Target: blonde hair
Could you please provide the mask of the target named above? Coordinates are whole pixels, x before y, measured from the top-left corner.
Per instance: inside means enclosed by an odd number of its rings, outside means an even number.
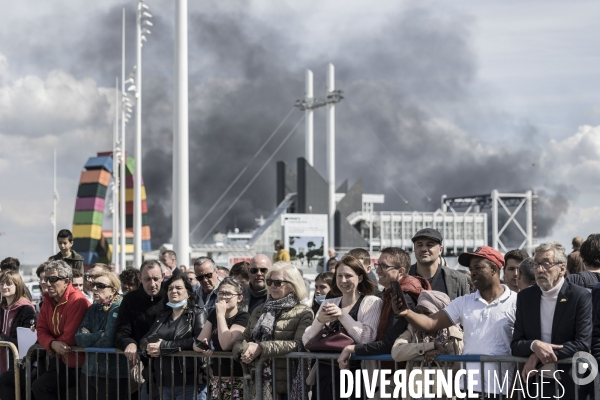
[[[116,290],[115,295],[117,295],[120,291],[121,287],[121,283],[119,278],[114,273],[110,272],[103,271],[94,277],[96,279],[100,277],[107,277],[111,283],[111,284]]]
[[[284,261],[280,261],[275,263],[267,272],[266,279],[270,279],[272,273],[278,271],[283,271],[284,279],[290,282],[289,284],[293,286],[293,291],[300,302],[308,297],[308,293],[306,287],[305,281],[297,268],[293,264]]]

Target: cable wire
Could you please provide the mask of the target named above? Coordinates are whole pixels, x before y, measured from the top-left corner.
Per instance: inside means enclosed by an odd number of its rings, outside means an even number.
[[[288,140],[293,134],[302,121],[304,120],[305,116],[303,115],[300,119],[294,126],[283,140],[266,161],[258,171],[238,195],[230,205],[221,216],[213,225],[207,232],[204,236],[200,241],[201,244],[211,233],[233,207],[269,163],[281,148]]]
[[[291,115],[295,108],[293,107],[277,127],[271,134],[263,144],[257,151],[252,158],[240,172],[221,195],[204,215],[202,218],[194,227],[190,232],[190,235],[195,234],[194,233],[201,225],[221,201],[245,172],[270,141]]]

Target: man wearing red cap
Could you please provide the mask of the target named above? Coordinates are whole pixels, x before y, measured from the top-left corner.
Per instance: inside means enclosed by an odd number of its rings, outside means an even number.
[[[460,323],[464,329],[464,345],[463,354],[504,356],[511,355],[511,343],[515,319],[517,295],[506,286],[500,283],[500,271],[505,262],[501,253],[488,246],[482,246],[471,252],[462,253],[458,259],[460,264],[469,268],[476,292],[456,298],[443,310],[429,316],[418,314],[410,310],[399,311],[398,299],[393,298],[394,312],[405,317],[413,327],[422,332],[437,331]],[[473,387],[474,392],[484,392],[486,398],[497,398],[501,394],[507,396],[509,388],[503,379],[508,376],[508,382],[512,382],[512,369],[509,363],[501,363],[501,369],[496,368],[496,363],[484,363],[484,370],[480,372],[480,362],[466,363],[466,369],[476,371]]]

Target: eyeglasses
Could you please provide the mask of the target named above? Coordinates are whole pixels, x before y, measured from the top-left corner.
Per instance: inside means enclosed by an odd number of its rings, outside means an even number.
[[[560,264],[562,264],[562,262],[556,262],[552,263],[548,262],[544,262],[540,263],[535,262],[533,263],[534,269],[541,267],[546,270],[552,269],[551,268],[555,265]]]
[[[222,297],[222,298],[227,300],[230,299],[235,296],[239,296],[241,294],[237,293],[223,292],[218,292],[217,295],[218,297]]]
[[[379,263],[375,263],[374,265],[376,269],[380,269],[383,271],[385,271],[390,268],[397,269],[401,268],[397,266],[389,266],[385,264]]]
[[[60,280],[66,279],[66,277],[54,276],[50,276],[48,277],[44,277],[43,281],[47,283],[49,282],[52,284],[53,284]]]
[[[97,288],[101,290],[107,288],[113,288],[113,286],[109,285],[99,282],[93,282],[91,285],[92,288]]]
[[[250,268],[249,271],[252,274],[256,274],[260,271],[261,273],[266,275],[268,271],[268,268],[259,268],[253,267],[255,268]]]
[[[290,283],[289,281],[281,280],[277,280],[267,279],[266,282],[267,286],[271,286],[273,285],[276,287],[281,287],[283,283]]]
[[[96,275],[88,274],[84,274],[84,278],[86,281],[90,281],[96,278]]]
[[[213,274],[215,271],[209,273],[201,275],[197,275],[196,278],[199,281],[201,281],[206,278],[208,280],[212,279]]]

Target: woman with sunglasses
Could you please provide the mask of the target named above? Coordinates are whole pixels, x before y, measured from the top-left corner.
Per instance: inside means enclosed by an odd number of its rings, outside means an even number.
[[[1,304],[0,323],[0,340],[10,342],[18,347],[17,334],[17,328],[21,327],[28,328],[35,323],[35,305],[26,297],[25,285],[19,273],[15,271],[8,270],[0,274],[0,292],[2,296]],[[0,399],[15,399],[15,391],[14,362],[12,352],[7,352],[0,348]],[[21,368],[21,398],[25,398],[25,370]]]
[[[302,338],[304,345],[319,334],[326,325],[337,329],[343,327],[355,343],[368,343],[375,340],[382,306],[382,300],[373,295],[375,289],[375,285],[364,268],[360,260],[347,254],[336,264],[334,278],[332,282],[331,293],[337,297],[328,299],[323,302],[312,324],[305,332]],[[319,368],[319,399],[332,399],[333,387],[333,382],[339,382],[340,370],[338,365],[334,365],[334,378],[332,374],[331,362],[322,361]],[[361,369],[361,361],[350,361],[349,368],[354,375],[354,370]],[[340,398],[339,388],[335,387],[336,399]]]
[[[114,335],[118,313],[122,298],[118,293],[121,287],[120,280],[115,274],[108,272],[103,272],[95,276],[90,285],[93,295],[93,304],[89,307],[83,320],[75,336],[75,341],[79,347],[89,347],[114,348]],[[114,354],[99,354],[91,352],[86,354],[86,360],[83,365],[79,382],[81,397],[87,399],[106,399],[107,395],[113,398],[126,398],[128,391],[128,383],[127,376],[129,368],[125,356]]]
[[[140,346],[145,356],[152,357],[150,365],[156,386],[162,391],[162,398],[180,400],[184,399],[184,391],[186,400],[196,400],[198,394],[194,392],[195,381],[198,388],[201,384],[198,377],[194,377],[194,369],[200,375],[202,371],[198,358],[185,357],[185,364],[183,357],[162,357],[162,356],[182,351],[189,351],[193,349],[194,341],[200,334],[205,322],[204,310],[196,306],[193,289],[188,279],[177,267],[165,284],[167,291],[167,298],[163,300],[164,308],[158,315],[149,331],[140,341]],[[199,367],[194,367],[195,362]]]
[[[223,279],[217,290],[218,299],[215,310],[210,313],[202,331],[193,349],[208,356],[214,353],[208,346],[219,352],[229,352],[238,338],[242,335],[250,317],[249,313],[241,311],[240,306],[243,296],[243,287],[237,280],[229,277]],[[212,358],[212,376],[210,380],[210,390],[213,398],[228,400],[243,398],[243,371],[239,362],[235,361],[232,368],[229,358]]]
[[[279,357],[295,351],[303,351],[302,334],[311,323],[313,318],[313,311],[307,306],[300,303],[308,297],[305,283],[298,269],[290,263],[284,262],[278,262],[271,267],[266,275],[266,282],[269,293],[266,302],[257,307],[252,313],[247,327],[243,334],[233,347],[233,354],[236,359],[247,365],[252,366],[256,365],[259,357],[266,360],[262,365],[263,381],[263,399],[288,399],[287,386],[287,377],[292,376],[291,388],[294,395],[301,395],[304,384],[298,362],[290,361],[291,369],[288,374],[286,359],[277,359],[274,366],[271,365],[271,357]],[[272,369],[276,369],[276,387],[273,389]]]

